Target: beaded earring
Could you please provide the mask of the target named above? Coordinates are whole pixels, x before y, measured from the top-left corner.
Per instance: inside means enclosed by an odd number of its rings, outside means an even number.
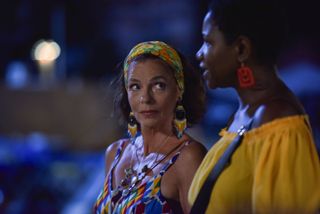
[[[179,139],[182,137],[184,132],[187,127],[187,124],[186,113],[180,101],[179,101],[175,111],[175,115],[174,124],[176,130],[176,134]]]
[[[129,116],[128,125],[128,133],[132,139],[133,138],[136,136],[137,132],[137,122],[135,117],[134,116],[133,112],[130,112]]]
[[[243,61],[241,64],[241,67],[237,69],[237,73],[239,85],[242,88],[248,88],[254,85],[255,83],[255,81],[252,70],[250,67],[244,65]]]

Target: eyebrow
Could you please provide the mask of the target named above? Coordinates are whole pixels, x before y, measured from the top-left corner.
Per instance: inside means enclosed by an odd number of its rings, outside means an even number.
[[[129,81],[132,82],[140,82],[140,80],[133,78],[129,78],[128,81],[129,83]]]
[[[206,33],[202,32],[202,36],[204,39],[208,39],[209,35],[210,34]]]
[[[154,81],[162,79],[166,81],[168,81],[166,80],[168,79],[163,76],[156,76],[152,78],[151,81]]]
[[[150,81],[156,81],[161,79],[167,81],[167,80],[168,79],[163,76],[157,76],[153,77]],[[131,78],[127,81],[134,82],[141,82],[141,81],[135,78]]]

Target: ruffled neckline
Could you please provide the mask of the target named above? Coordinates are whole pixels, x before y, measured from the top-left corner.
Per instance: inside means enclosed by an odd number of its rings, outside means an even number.
[[[305,124],[305,120],[308,124],[309,123],[309,119],[308,115],[304,114],[302,115],[296,115],[280,118],[275,119],[258,127],[252,129],[245,133],[245,136],[249,136],[254,135],[261,134],[267,131],[274,130],[278,129],[280,125],[281,127],[286,126],[295,126],[296,124],[301,122]],[[227,130],[227,127],[226,127],[222,129],[221,130],[219,133],[220,136],[236,136],[237,133],[235,132],[231,132]]]

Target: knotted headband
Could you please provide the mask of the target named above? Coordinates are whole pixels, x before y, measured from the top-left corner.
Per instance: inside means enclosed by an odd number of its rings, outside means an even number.
[[[174,70],[174,75],[182,95],[184,91],[184,79],[183,68],[181,60],[177,52],[171,47],[165,43],[160,41],[149,41],[147,42],[143,42],[138,44],[134,47],[131,50],[126,58],[124,62],[124,79],[126,88],[127,88],[128,78],[128,72],[129,64],[138,56],[145,54],[150,54],[160,58],[161,59],[170,65]]]

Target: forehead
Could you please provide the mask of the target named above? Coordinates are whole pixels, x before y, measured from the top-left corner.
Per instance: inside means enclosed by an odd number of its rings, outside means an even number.
[[[213,31],[215,27],[214,28],[213,16],[212,12],[209,11],[204,18],[203,23],[202,32],[203,36],[209,36],[209,34],[213,33]]]
[[[209,11],[206,15],[203,21],[203,26],[202,30],[203,38],[210,40],[219,41],[225,43],[225,37],[223,33],[219,28],[214,22],[214,17],[213,13]]]
[[[167,65],[159,59],[145,59],[147,60],[139,61],[134,61],[129,65],[128,74],[128,79],[132,78],[137,79],[150,79],[154,77],[159,76],[163,77],[167,79],[174,78],[172,69]]]

